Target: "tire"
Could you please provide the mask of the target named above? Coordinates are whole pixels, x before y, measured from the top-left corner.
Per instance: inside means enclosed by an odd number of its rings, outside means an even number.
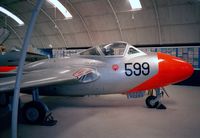
[[[46,110],[44,104],[40,102],[36,101],[32,101],[32,102],[27,103],[23,106],[22,111],[22,116],[27,123],[34,124],[41,124],[43,122],[46,115]]]
[[[153,104],[152,101],[153,100],[157,99],[156,98],[156,96],[148,96],[146,99],[146,104],[148,108],[156,108],[159,103],[158,101]]]
[[[4,107],[8,106],[9,102],[9,95],[5,94],[1,94],[0,97],[0,107]]]

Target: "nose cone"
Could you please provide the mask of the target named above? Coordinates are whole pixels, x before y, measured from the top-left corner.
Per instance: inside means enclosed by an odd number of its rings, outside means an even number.
[[[179,82],[188,78],[192,75],[194,71],[192,66],[191,64],[187,62],[182,60],[182,59],[172,56],[162,53],[157,53],[158,57],[159,65],[159,70],[158,75],[162,84],[160,84],[164,86],[166,85],[175,83]]]
[[[192,65],[187,62],[182,60],[182,59],[172,56],[162,53],[157,53],[158,61],[158,73],[154,76],[148,80],[129,90],[128,92],[135,92],[145,90],[153,89],[165,86],[171,84],[179,82],[188,78],[192,75],[194,70],[193,69]]]

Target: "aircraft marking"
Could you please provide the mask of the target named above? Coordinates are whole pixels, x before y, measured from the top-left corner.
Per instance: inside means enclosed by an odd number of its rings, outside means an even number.
[[[117,64],[113,64],[112,67],[113,70],[116,71],[120,68],[119,67]]]
[[[88,73],[92,72],[92,69],[88,68],[83,68],[79,70],[74,73],[73,76],[77,77],[78,79],[84,75],[88,74]]]
[[[133,76],[131,75],[140,76],[142,73],[142,75],[147,76],[150,72],[150,67],[149,63],[145,62],[144,63],[140,63],[136,62],[137,63],[132,64],[134,63],[125,63],[125,75],[128,76]]]

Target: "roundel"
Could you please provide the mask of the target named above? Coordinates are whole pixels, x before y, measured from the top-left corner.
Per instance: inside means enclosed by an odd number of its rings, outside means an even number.
[[[115,64],[113,65],[112,66],[112,70],[117,71],[119,68],[120,67],[116,64]]]

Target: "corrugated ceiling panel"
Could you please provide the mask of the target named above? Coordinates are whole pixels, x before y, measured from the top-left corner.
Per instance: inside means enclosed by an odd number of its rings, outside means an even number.
[[[199,32],[200,28],[198,24],[194,25],[196,24],[192,24],[190,25],[178,25],[170,26],[166,26],[162,28],[163,41],[166,43],[168,42],[175,43],[184,43],[195,42],[199,42],[199,35],[200,37]]]
[[[113,15],[112,14],[108,14],[106,15],[98,16],[86,17],[85,20],[87,24],[87,25],[91,31],[100,31],[109,30],[118,29],[117,26],[117,24],[115,19]]]
[[[156,27],[150,27],[152,28],[148,27],[150,28],[137,28],[136,31],[137,34],[136,37],[137,38],[136,41],[137,44],[154,44],[159,43],[158,38],[158,32]]]
[[[59,28],[60,26],[61,31],[66,34],[71,33],[75,33],[84,32],[86,31],[80,19],[76,17],[76,18],[71,19],[73,20],[57,20],[56,23],[58,26]]]
[[[64,35],[64,36],[67,41],[67,47],[80,47],[91,46],[90,41],[88,37],[87,33],[80,33],[78,34],[68,34]]]
[[[134,21],[133,19],[135,26],[136,27],[143,27],[154,26],[156,25],[156,21],[154,13],[155,12],[151,9],[146,9],[148,10],[144,10],[138,11],[133,14],[134,18]]]
[[[21,47],[22,44],[20,43],[19,39],[15,38],[14,39],[12,38],[13,39],[8,39],[8,40],[4,42],[4,46],[8,49],[12,48],[13,47]]]
[[[48,22],[43,22],[45,23],[40,23],[35,25],[35,29],[39,30],[39,32],[42,33],[38,35],[49,35],[58,34],[58,31],[53,24],[54,23]]]
[[[195,21],[199,18],[196,17],[195,11],[195,7],[192,5],[179,5],[181,6],[177,6],[169,7],[169,12],[170,16],[169,14],[170,20],[170,24],[183,24],[192,23],[197,22]]]
[[[98,32],[93,32],[94,43],[97,45],[100,44],[105,43],[109,43],[115,41],[120,41],[121,40],[120,35],[118,30],[114,30],[112,31]]]
[[[136,38],[137,34],[136,29],[126,29],[128,30],[124,30],[122,31],[124,40],[125,41],[132,44],[136,44]]]
[[[78,3],[76,4],[75,2],[74,6],[79,12],[82,16],[87,16],[102,15],[107,14],[113,12],[110,9],[109,4],[108,6],[107,0],[92,0],[94,1],[90,1],[82,3]]]

